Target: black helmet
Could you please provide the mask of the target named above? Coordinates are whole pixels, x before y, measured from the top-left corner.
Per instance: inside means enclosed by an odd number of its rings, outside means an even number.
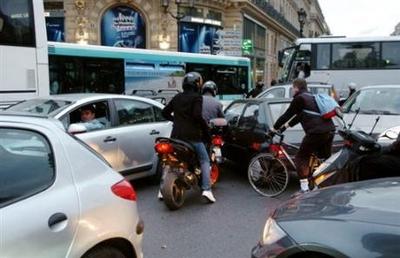
[[[217,93],[217,84],[216,86],[215,82],[211,81],[208,81],[204,83],[202,87],[202,94],[205,94],[207,92],[211,93],[213,97],[215,97]]]
[[[197,72],[189,72],[184,76],[182,84],[182,88],[185,90],[192,90],[196,92],[199,91],[202,81],[203,80],[201,75]]]

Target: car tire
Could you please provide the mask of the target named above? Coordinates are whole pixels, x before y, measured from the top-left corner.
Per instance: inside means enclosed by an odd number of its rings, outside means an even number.
[[[107,246],[103,247],[100,247],[96,248],[83,256],[82,258],[127,258],[123,252],[113,247]]]
[[[159,159],[157,162],[157,164],[156,173],[150,177],[150,181],[152,185],[159,185],[162,177],[163,172],[163,168],[162,164]]]

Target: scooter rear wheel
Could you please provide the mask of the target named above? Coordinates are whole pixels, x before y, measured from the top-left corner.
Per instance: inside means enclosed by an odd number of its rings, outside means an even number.
[[[182,207],[184,203],[185,197],[185,190],[184,186],[179,184],[179,180],[176,174],[169,171],[164,171],[165,175],[165,176],[161,185],[161,194],[162,192],[164,202],[169,209],[172,210],[176,210]]]
[[[285,165],[281,160],[276,158],[272,155],[267,153],[260,153],[253,158],[250,162],[248,168],[248,179],[250,184],[255,191],[261,195],[268,197],[273,197],[277,196],[285,191],[287,187],[289,180],[289,174],[287,169]]]

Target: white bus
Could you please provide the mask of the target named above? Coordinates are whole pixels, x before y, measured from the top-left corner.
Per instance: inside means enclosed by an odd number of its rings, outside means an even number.
[[[323,38],[308,38],[298,39],[293,47],[287,48],[280,52],[279,57],[280,66],[282,67],[279,78],[280,82],[285,83],[289,82],[298,77],[299,71],[304,70],[306,81],[332,84],[342,94],[346,94],[348,84],[352,82],[359,87],[368,85],[391,84],[400,84],[400,37],[380,37],[358,38],[334,37],[327,37]]]
[[[19,100],[41,95],[49,95],[49,72],[48,63],[47,40],[45,24],[43,1],[39,0],[0,0],[0,108],[4,107]]]

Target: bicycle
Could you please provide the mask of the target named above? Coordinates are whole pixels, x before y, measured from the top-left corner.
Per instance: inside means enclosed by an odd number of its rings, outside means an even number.
[[[277,132],[279,133],[266,133],[269,152],[263,152],[256,155],[250,162],[248,168],[248,179],[253,189],[261,195],[268,197],[276,197],[285,191],[289,182],[289,173],[288,166],[293,170],[297,170],[292,157],[287,153],[285,146],[298,150],[299,146],[287,143],[284,142],[284,134]],[[309,167],[311,173],[323,162],[314,153],[310,158]],[[274,141],[275,136],[279,137],[279,141]],[[310,187],[313,188],[312,182]]]

